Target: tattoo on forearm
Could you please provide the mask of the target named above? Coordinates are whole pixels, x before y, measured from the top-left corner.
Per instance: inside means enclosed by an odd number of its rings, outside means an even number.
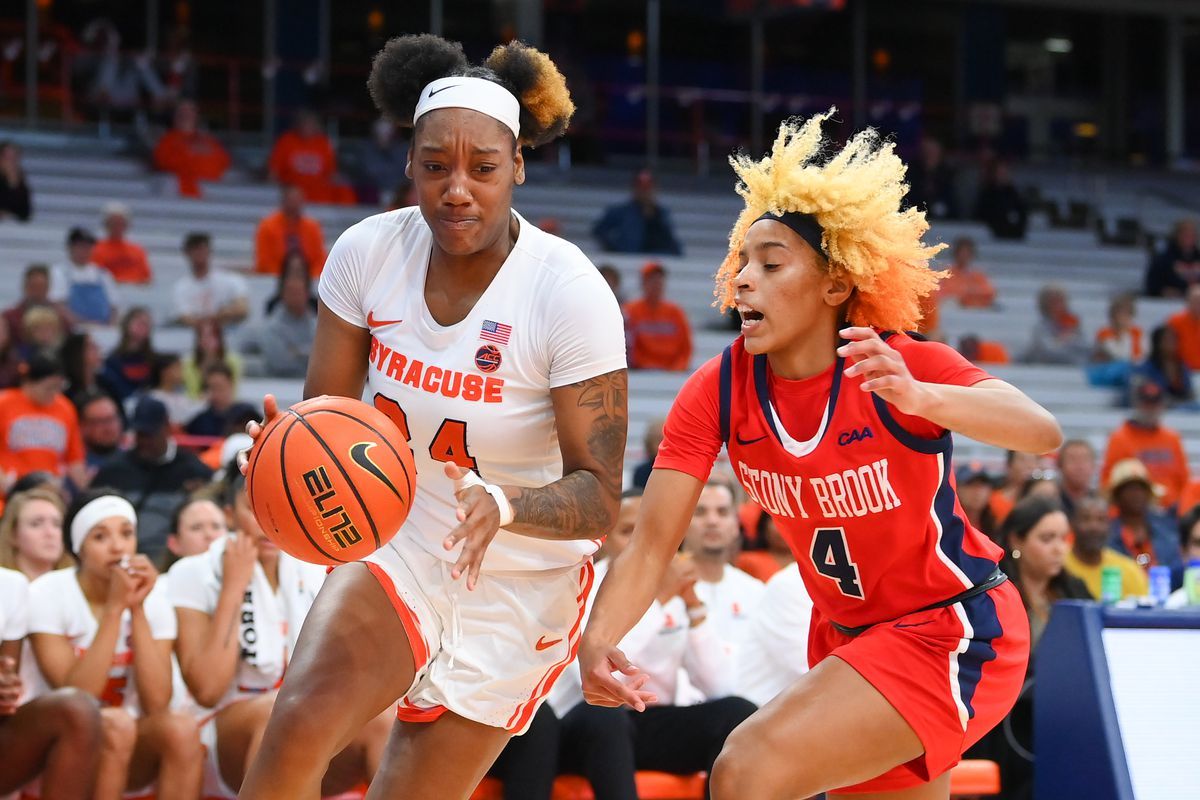
[[[545,487],[522,490],[512,501],[517,522],[513,527],[525,533],[566,539],[585,538],[603,535],[612,526],[615,501],[619,499],[627,428],[627,372],[620,370],[575,384],[579,392],[577,406],[592,413],[586,446],[593,462],[593,469],[576,471]]]

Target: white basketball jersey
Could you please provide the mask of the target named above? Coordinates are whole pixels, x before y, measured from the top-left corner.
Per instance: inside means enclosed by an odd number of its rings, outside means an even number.
[[[335,243],[320,279],[319,297],[338,317],[372,332],[367,399],[396,421],[414,454],[418,474],[417,489],[409,517],[398,535],[415,537],[431,554],[452,563],[459,553],[442,548],[443,537],[457,525],[452,482],[443,475],[447,460],[475,470],[489,483],[540,487],[562,478],[562,463],[550,391],[626,367],[622,314],[610,289],[586,256],[576,246],[538,229],[519,216],[520,233],[512,252],[470,313],[459,323],[443,327],[432,318],[423,296],[433,237],[418,208],[410,207],[370,217],[347,230]],[[598,547],[594,540],[550,541],[499,531],[482,562],[484,571],[521,571],[551,569],[578,564]]]

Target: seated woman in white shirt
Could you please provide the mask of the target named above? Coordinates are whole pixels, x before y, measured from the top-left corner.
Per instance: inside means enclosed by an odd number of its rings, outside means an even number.
[[[207,551],[214,542],[228,533],[225,511],[212,496],[218,484],[210,484],[185,499],[178,505],[173,513],[166,542],[165,569],[169,571],[172,566],[184,557],[201,554]]]
[[[116,800],[127,790],[141,791],[153,785],[157,800],[194,800],[200,789],[202,762],[198,732],[193,719],[169,710],[172,690],[171,655],[175,634],[174,616],[152,563],[137,552],[137,514],[129,502],[115,493],[100,489],[84,493],[73,503],[66,525],[67,544],[79,566],[55,571],[38,578],[30,587],[29,632],[39,671],[35,696],[66,685],[82,689],[100,700],[103,738],[93,797]]]
[[[245,490],[245,478],[235,466],[226,470],[225,501],[226,521],[231,534],[218,538],[205,552],[179,560],[169,571],[170,590],[178,621],[177,655],[187,687],[197,704],[205,709],[201,732],[212,770],[221,778],[217,793],[235,796],[258,749],[287,664],[302,624],[325,578],[325,568],[288,557],[266,538],[250,507]],[[371,779],[377,769],[395,715],[393,708],[368,724],[331,764],[322,788],[325,795],[338,794]]]

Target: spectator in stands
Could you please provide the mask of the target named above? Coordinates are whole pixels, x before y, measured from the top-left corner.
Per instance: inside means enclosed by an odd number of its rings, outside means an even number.
[[[657,417],[647,423],[643,440],[645,455],[643,461],[636,466],[632,478],[632,483],[635,488],[643,489],[653,467],[654,461],[663,438],[663,427],[665,423],[665,417]]]
[[[174,431],[182,430],[200,409],[199,403],[187,393],[181,358],[177,353],[161,353],[155,355],[151,362],[150,377],[143,394],[157,399],[167,407],[170,425]]]
[[[12,388],[19,384],[20,376],[20,367],[22,363],[21,352],[16,339],[10,333],[7,317],[0,315],[0,390]]]
[[[122,317],[120,327],[121,334],[117,346],[103,362],[102,374],[106,385],[113,388],[119,401],[123,403],[130,396],[149,385],[151,366],[156,354],[152,343],[153,322],[148,309],[139,305],[129,309]]]
[[[224,485],[220,480],[214,482],[184,498],[174,511],[166,543],[167,549],[163,562],[166,570],[183,558],[205,553],[215,540],[229,535],[225,513],[221,504]]]
[[[1179,532],[1182,555],[1182,561],[1185,566],[1200,559],[1200,505],[1194,505],[1179,521]],[[1189,606],[1189,600],[1186,588],[1182,587],[1172,593],[1165,604],[1166,608],[1182,608]]]
[[[320,203],[353,204],[356,198],[351,188],[337,180],[337,157],[331,141],[322,130],[317,115],[310,111],[301,111],[296,117],[293,129],[283,133],[277,140],[269,156],[267,167],[273,178],[283,185],[298,186],[308,202]]]
[[[269,317],[281,303],[283,287],[286,282],[294,278],[302,279],[307,287],[308,304],[314,314],[319,310],[318,299],[313,290],[308,263],[302,254],[298,251],[290,251],[283,261],[283,265],[277,276],[277,281],[274,293],[266,302],[264,308],[265,312]]]
[[[1151,257],[1145,276],[1145,295],[1152,297],[1182,297],[1190,287],[1200,281],[1200,247],[1197,243],[1196,223],[1188,218],[1176,222],[1171,238],[1162,250]]]
[[[5,505],[4,514],[0,521],[0,567],[20,572],[27,580],[32,581],[53,570],[66,568],[74,562],[64,550],[63,529],[64,503],[60,493],[48,487],[36,487],[23,491],[14,493]]]
[[[974,240],[968,237],[960,237],[955,241],[953,249],[953,258],[948,270],[948,274],[940,283],[938,289],[938,302],[954,299],[964,308],[991,308],[995,303],[996,291],[985,272],[975,267],[974,260],[977,254],[977,249]]]
[[[99,392],[94,392],[82,397],[77,405],[86,464],[89,469],[98,469],[118,452],[124,435],[124,420],[117,402],[109,395]]]
[[[305,378],[316,331],[316,316],[311,307],[310,283],[307,275],[293,276],[281,280],[280,296],[281,302],[261,325],[249,335],[243,343],[243,349],[262,354],[262,374],[270,377],[293,378]]]
[[[77,487],[87,487],[88,479],[78,418],[74,407],[62,393],[64,377],[61,362],[49,356],[37,355],[25,366],[20,387],[0,391],[0,480],[9,475],[6,484],[31,472],[41,470],[60,476],[67,475]]]
[[[387,207],[393,202],[396,188],[407,183],[406,172],[409,150],[398,137],[395,122],[381,117],[373,124],[370,137],[362,143],[359,154],[357,195],[359,203]]]
[[[117,388],[111,384],[103,369],[104,363],[99,347],[86,330],[67,335],[59,351],[66,375],[66,386],[63,393],[79,408],[82,399],[96,393],[101,393],[112,397],[115,402],[118,395]]]
[[[1171,517],[1156,509],[1155,497],[1161,494],[1162,487],[1155,484],[1146,466],[1136,458],[1129,458],[1115,463],[1105,488],[1116,512],[1110,523],[1109,546],[1119,553],[1131,557],[1145,570],[1154,565],[1165,565],[1171,569],[1172,586],[1181,586],[1183,568],[1176,525]]]
[[[1003,483],[993,491],[989,500],[989,507],[993,513],[996,527],[1001,525],[1017,501],[1025,485],[1033,475],[1038,466],[1037,455],[1009,450],[1006,456],[1006,469]]]
[[[659,262],[649,262],[642,269],[642,298],[627,302],[623,308],[630,369],[655,369],[681,371],[688,369],[692,353],[691,329],[686,314],[681,307],[665,299],[666,270]]]
[[[943,145],[933,137],[924,137],[920,144],[920,155],[910,163],[907,177],[910,187],[905,204],[924,208],[929,219],[957,219],[960,215],[953,168],[945,161]]]
[[[621,649],[649,680],[644,689],[653,692],[658,701],[639,713],[626,708],[595,707],[583,701],[578,665],[573,662],[552,689],[548,702],[561,719],[561,763],[563,771],[587,776],[597,800],[637,800],[634,777],[636,768],[684,774],[710,770],[729,733],[756,709],[751,702],[733,695],[737,676],[737,666],[720,643],[706,609],[695,590],[697,570],[689,557],[679,554],[665,573],[654,605],[621,642]],[[596,568],[596,583],[601,583],[610,563],[628,544],[642,499],[635,489],[624,496],[615,527],[605,541]],[[681,670],[706,697],[722,698],[688,706],[674,704]]]
[[[0,221],[11,218],[26,223],[32,216],[31,194],[21,162],[21,152],[18,145],[10,141],[0,141]]]
[[[195,327],[194,346],[184,361],[184,377],[189,395],[195,398],[201,397],[204,392],[204,374],[208,367],[217,364],[224,364],[232,371],[235,390],[242,373],[242,362],[237,353],[226,347],[223,329],[219,323],[211,319],[199,321]]]
[[[143,284],[151,282],[152,274],[145,251],[141,246],[125,238],[129,226],[130,212],[127,204],[116,202],[110,202],[105,205],[102,211],[102,222],[108,237],[97,243],[93,251],[93,260],[100,266],[109,271],[117,282]]]
[[[996,160],[986,169],[984,179],[975,205],[975,218],[984,222],[997,239],[1024,239],[1028,214],[1026,204],[1013,182],[1009,168],[1005,162]]]
[[[189,265],[190,275],[176,280],[174,294],[176,318],[180,324],[194,326],[204,318],[214,318],[223,325],[236,324],[244,320],[248,313],[248,291],[245,281],[240,277],[223,270],[213,268],[211,264],[212,249],[210,236],[206,233],[192,232],[185,237],[182,248]]]
[[[646,253],[670,255],[682,255],[683,249],[674,232],[668,210],[657,202],[655,195],[655,182],[652,173],[644,168],[636,174],[633,183],[631,200],[608,207],[600,218],[593,226],[592,233],[605,251],[627,253]]]
[[[103,324],[115,323],[119,314],[119,297],[113,277],[108,271],[95,264],[92,258],[96,241],[91,232],[81,227],[75,227],[69,232],[66,242],[69,263],[58,272],[61,277],[61,296],[52,282],[51,297],[61,297],[74,318],[79,321]]]
[[[79,567],[55,571],[41,577],[30,586],[30,639],[40,674],[39,691],[70,685],[84,690],[100,701],[104,732],[94,796],[119,799],[126,790],[141,790],[153,783],[158,800],[194,800],[199,794],[203,773],[203,757],[198,728],[190,717],[171,710],[172,664],[170,657],[176,633],[176,623],[165,588],[149,558],[137,552],[141,519],[130,503],[110,490],[98,490],[77,497],[67,517],[68,542]]]
[[[69,331],[72,321],[70,315],[64,304],[50,299],[50,291],[52,283],[51,271],[49,267],[43,264],[30,264],[24,271],[21,300],[15,305],[4,311],[3,315],[8,324],[10,334],[19,344],[22,340],[24,315],[33,306],[48,306],[59,316],[61,328]]]
[[[59,352],[65,340],[66,332],[62,326],[61,317],[52,308],[45,306],[33,306],[26,311],[22,324],[21,344],[17,348],[22,361],[28,361],[35,355],[40,354],[54,356]]]
[[[751,616],[748,634],[739,651],[737,663],[737,694],[761,707],[793,684],[808,668],[808,639],[813,607],[799,570],[792,565],[778,571],[767,582],[761,599]],[[763,513],[763,518],[770,519],[769,515]]]
[[[1114,297],[1108,306],[1109,325],[1100,329],[1096,335],[1094,348],[1086,371],[1091,385],[1123,387],[1127,386],[1130,373],[1134,365],[1142,360],[1144,353],[1142,329],[1134,323],[1136,309],[1134,295],[1126,293]]]
[[[1023,359],[1029,363],[1058,364],[1082,364],[1088,356],[1088,349],[1079,320],[1070,310],[1065,289],[1060,285],[1046,284],[1039,292],[1037,301],[1040,318],[1033,328],[1031,342]]]
[[[985,340],[974,334],[966,334],[960,338],[958,348],[963,357],[976,364],[1007,364],[1011,362],[1008,352],[1002,343],[995,341]]]
[[[1122,581],[1122,597],[1141,597],[1147,595],[1149,590],[1147,574],[1136,561],[1107,546],[1111,534],[1108,502],[1096,492],[1089,492],[1075,502],[1075,512],[1070,518],[1074,539],[1072,547],[1065,560],[1065,568],[1073,575],[1085,583],[1090,594],[1096,598],[1102,597],[1102,570],[1106,567],[1115,567],[1120,570]]]
[[[236,402],[233,371],[226,363],[213,363],[206,367],[203,374],[206,403],[205,407],[195,415],[185,428],[189,435],[223,437],[231,432],[230,420],[240,415],[248,404]]]
[[[1153,383],[1141,383],[1135,387],[1133,394],[1133,414],[1110,435],[1100,476],[1101,485],[1108,485],[1115,464],[1126,459],[1135,458],[1148,469],[1152,480],[1163,488],[1161,501],[1164,508],[1173,509],[1190,478],[1188,463],[1179,433],[1160,422],[1166,403],[1161,387]]]
[[[322,232],[319,223],[313,218],[304,214],[304,195],[297,186],[286,185],[281,188],[281,203],[279,209],[262,219],[258,225],[255,242],[255,272],[277,275],[288,258],[294,253],[300,253],[307,263],[311,275],[315,278],[321,273],[325,262],[326,254]]]
[[[795,558],[790,547],[779,531],[777,526],[770,514],[762,511],[758,516],[754,530],[755,536],[752,544],[747,544],[736,558],[735,567],[761,582],[766,582],[779,571],[795,563]]]
[[[138,548],[157,563],[162,557],[173,511],[183,497],[208,482],[213,472],[191,452],[178,446],[171,435],[167,407],[160,401],[149,396],[138,399],[129,423],[134,435],[133,448],[116,453],[101,466],[95,477],[95,485],[110,487],[119,492],[133,504],[138,514]]]
[[[1095,449],[1086,439],[1070,439],[1063,443],[1058,452],[1059,492],[1060,503],[1069,517],[1074,517],[1076,502],[1093,492],[1097,474],[1097,455]]]
[[[1018,503],[1029,497],[1041,497],[1059,502],[1061,494],[1059,486],[1059,477],[1057,471],[1053,469],[1037,469],[1023,487],[1018,497]]]
[[[960,503],[971,524],[1002,546],[1004,546],[999,534],[999,525],[992,507],[993,485],[991,477],[981,463],[973,461],[958,468],[956,475],[957,491]]]
[[[174,174],[177,178],[179,194],[189,197],[202,197],[200,181],[219,181],[230,165],[230,157],[221,143],[212,135],[199,129],[197,104],[190,100],[181,100],[176,107],[174,117],[174,126],[159,139],[153,153],[153,163],[157,169]]]
[[[1158,385],[1162,390],[1169,405],[1175,406],[1192,404],[1195,399],[1191,373],[1181,357],[1179,338],[1175,330],[1167,325],[1156,327],[1152,332],[1150,352],[1145,361],[1134,370],[1133,379],[1138,382],[1149,382]]]
[[[1188,288],[1186,294],[1186,308],[1169,317],[1166,324],[1176,333],[1180,355],[1187,368],[1194,371],[1200,368],[1200,282]]]
[[[615,266],[609,263],[604,263],[596,267],[609,286],[617,300],[622,306],[625,302],[621,288],[621,275]]]

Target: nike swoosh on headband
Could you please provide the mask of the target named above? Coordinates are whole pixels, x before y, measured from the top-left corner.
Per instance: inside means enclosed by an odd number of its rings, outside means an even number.
[[[436,94],[451,88],[456,88],[462,84],[454,84],[452,85],[444,86],[435,90],[431,89],[427,97],[431,97],[430,98]]]

